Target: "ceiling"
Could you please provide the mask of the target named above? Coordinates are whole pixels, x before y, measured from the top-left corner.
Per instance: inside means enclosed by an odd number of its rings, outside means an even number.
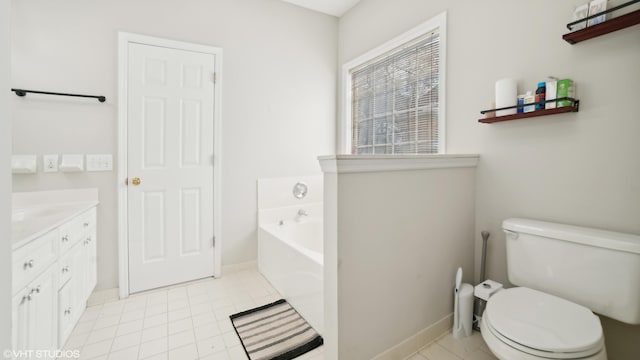
[[[293,4],[316,11],[335,16],[340,17],[347,11],[361,0],[281,0]]]

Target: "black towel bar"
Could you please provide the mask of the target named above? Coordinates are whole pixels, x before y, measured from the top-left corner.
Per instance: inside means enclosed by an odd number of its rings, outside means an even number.
[[[93,98],[98,99],[99,102],[105,102],[107,97],[103,96],[87,95],[77,94],[63,93],[51,92],[39,91],[20,89],[13,89],[12,87],[11,91],[15,92],[17,96],[25,97],[27,93],[43,94],[48,95],[67,96],[74,97]]]

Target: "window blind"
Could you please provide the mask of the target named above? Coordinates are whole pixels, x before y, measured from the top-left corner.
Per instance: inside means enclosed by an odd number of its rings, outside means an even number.
[[[352,154],[421,154],[438,153],[439,145],[438,127],[439,101],[439,83],[440,43],[439,28],[430,32],[368,62],[351,70]]]

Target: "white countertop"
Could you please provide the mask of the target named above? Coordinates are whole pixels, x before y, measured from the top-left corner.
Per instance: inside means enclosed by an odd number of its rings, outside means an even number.
[[[23,246],[31,241],[65,223],[80,214],[98,205],[98,196],[97,189],[81,189],[77,190],[70,190],[17,193],[13,193],[12,232],[12,246],[13,250]]]

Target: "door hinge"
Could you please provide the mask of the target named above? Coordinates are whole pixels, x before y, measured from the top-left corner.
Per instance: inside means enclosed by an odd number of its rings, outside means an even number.
[[[212,75],[212,80],[215,85],[217,78],[217,73],[214,72]]]
[[[216,241],[215,235],[213,238],[212,236],[212,247],[215,247]]]

